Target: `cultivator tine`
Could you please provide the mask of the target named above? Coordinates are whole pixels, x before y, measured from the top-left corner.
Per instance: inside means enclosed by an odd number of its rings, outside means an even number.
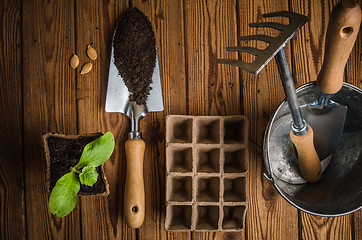
[[[252,27],[267,27],[275,29],[282,31],[287,27],[289,26],[287,25],[275,22],[260,22],[258,23],[250,23],[249,26]]]
[[[271,43],[273,40],[275,38],[267,35],[258,34],[256,35],[242,36],[238,39],[241,41],[256,40],[258,40],[263,41],[269,43]]]
[[[270,36],[261,34],[257,34],[248,36],[241,36],[239,41],[258,40],[263,41],[269,44],[266,48],[262,50],[253,47],[243,46],[227,47],[227,51],[232,51],[245,52],[257,56],[253,62],[247,63],[242,60],[238,60],[222,59],[218,60],[218,63],[227,64],[237,66],[245,70],[250,73],[257,74],[261,71],[266,64],[277,54],[294,35],[308,20],[306,16],[299,14],[291,12],[283,11],[270,13],[264,14],[263,15],[264,18],[278,17],[288,17],[290,20],[289,24],[283,24],[275,22],[268,22],[252,23],[248,25],[251,27],[264,27],[276,29],[280,31],[279,35],[275,37]]]

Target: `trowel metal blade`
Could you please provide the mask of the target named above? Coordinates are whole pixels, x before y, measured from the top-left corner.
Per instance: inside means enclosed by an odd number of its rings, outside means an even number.
[[[322,161],[329,157],[336,150],[339,143],[342,137],[346,114],[348,108],[332,101],[330,102],[327,107],[322,109],[311,104],[301,106],[302,115],[306,122],[312,127],[314,134],[314,143],[316,151],[318,154],[321,161]]]
[[[114,63],[114,50],[112,47],[109,75],[107,92],[106,101],[105,112],[120,112],[127,115],[127,110],[130,105],[129,97],[130,93],[122,78],[119,74],[117,68]],[[154,71],[152,77],[152,82],[150,86],[151,88],[149,96],[147,98],[146,104],[147,112],[152,112],[163,111],[164,107],[163,104],[162,91],[160,79],[160,74],[158,58],[157,49],[156,50],[156,61]]]

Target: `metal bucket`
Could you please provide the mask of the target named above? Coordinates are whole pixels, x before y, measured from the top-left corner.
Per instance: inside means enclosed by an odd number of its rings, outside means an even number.
[[[320,216],[341,216],[356,211],[362,207],[362,94],[362,90],[350,84],[344,83],[342,89],[331,99],[340,104],[348,107],[346,119],[342,138],[337,150],[331,157],[329,164],[321,167],[324,169],[322,178],[319,182],[311,184],[312,183],[294,184],[302,180],[295,149],[289,135],[292,120],[287,102],[283,101],[273,116],[268,125],[264,137],[264,161],[268,174],[268,179],[273,181],[275,187],[282,196],[291,204],[297,208],[308,213]],[[298,99],[301,105],[308,104],[317,99],[320,94],[315,82],[311,82],[302,86],[296,90]]]

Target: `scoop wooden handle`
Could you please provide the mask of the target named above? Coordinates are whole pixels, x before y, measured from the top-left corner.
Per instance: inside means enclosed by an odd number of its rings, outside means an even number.
[[[143,224],[145,213],[145,197],[144,188],[143,167],[143,163],[145,148],[145,142],[141,139],[130,139],[125,142],[125,147],[127,163],[127,168],[125,189],[124,202],[124,213],[126,222],[129,227],[134,228],[139,228]]]
[[[307,181],[312,183],[316,182],[321,179],[322,172],[321,167],[320,160],[316,152],[313,141],[313,132],[312,128],[308,124],[308,132],[302,136],[295,136],[291,130],[290,135],[292,141],[297,149],[298,155],[299,165],[303,176]]]
[[[361,7],[353,0],[342,0],[332,10],[329,21],[326,35],[325,52],[322,68],[317,79],[317,85],[322,92],[329,94],[333,94],[337,92],[342,88],[343,82],[343,75],[345,66],[358,34],[361,21]]]

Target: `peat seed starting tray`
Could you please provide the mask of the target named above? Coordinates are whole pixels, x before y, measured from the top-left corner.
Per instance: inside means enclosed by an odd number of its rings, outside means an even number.
[[[167,231],[239,231],[244,229],[247,206],[247,189],[248,151],[247,147],[248,137],[248,120],[242,116],[198,116],[168,115],[166,121],[166,214],[165,227]]]

